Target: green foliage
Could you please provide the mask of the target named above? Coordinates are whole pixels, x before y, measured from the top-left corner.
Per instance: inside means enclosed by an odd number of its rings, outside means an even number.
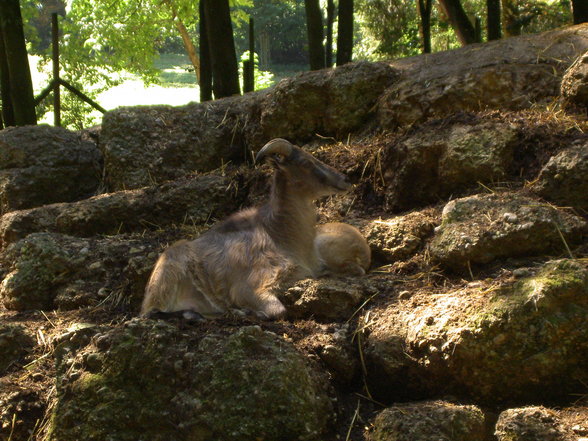
[[[255,80],[254,90],[259,90],[264,89],[270,87],[274,84],[274,74],[269,71],[263,71],[259,69],[259,57],[256,52],[254,55],[254,82]],[[245,51],[242,55],[240,59],[239,68],[239,72],[240,82],[242,90],[244,89],[243,74],[243,62],[249,60],[249,51]]]

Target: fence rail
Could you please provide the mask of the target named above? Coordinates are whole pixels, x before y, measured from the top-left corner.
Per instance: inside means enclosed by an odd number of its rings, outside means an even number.
[[[52,57],[53,77],[46,88],[42,90],[40,94],[34,99],[35,106],[39,105],[53,91],[54,123],[55,126],[61,126],[61,98],[60,87],[62,86],[79,98],[104,114],[106,110],[93,100],[65,80],[60,75],[59,54],[59,30],[58,13],[52,13]]]

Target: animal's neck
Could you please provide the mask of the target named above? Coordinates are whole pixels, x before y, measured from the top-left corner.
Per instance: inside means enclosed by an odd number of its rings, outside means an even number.
[[[307,267],[313,273],[317,272],[319,265],[314,246],[315,228],[317,214],[315,205],[311,197],[301,194],[284,180],[286,179],[278,174],[274,178],[270,199],[268,204],[270,211],[268,230],[276,242],[302,265]]]

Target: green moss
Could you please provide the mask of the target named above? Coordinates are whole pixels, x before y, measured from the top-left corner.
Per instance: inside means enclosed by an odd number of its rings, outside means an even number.
[[[124,331],[114,332],[111,348],[103,354],[99,373],[89,373],[82,361],[90,358],[81,356],[76,367],[60,388],[60,398],[54,413],[50,439],[64,441],[77,439],[130,441],[145,438],[156,441],[161,440],[254,440],[258,438],[276,440],[318,440],[331,413],[329,400],[301,356],[285,341],[256,327],[243,328],[228,336],[210,335],[198,341],[168,325],[134,321]]]

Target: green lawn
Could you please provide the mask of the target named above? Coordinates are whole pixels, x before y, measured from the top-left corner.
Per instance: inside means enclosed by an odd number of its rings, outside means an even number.
[[[123,106],[149,105],[164,104],[176,106],[199,100],[199,88],[196,82],[196,76],[186,54],[160,54],[154,63],[154,67],[160,70],[160,84],[145,85],[139,77],[130,73],[124,74],[124,82],[98,95],[96,101],[107,110],[111,110]],[[37,70],[38,57],[30,56],[30,63],[36,95],[48,84],[48,74]],[[274,78],[274,83],[285,77],[291,76],[304,69],[303,65],[298,69],[287,66],[276,66]],[[41,122],[52,123],[53,119],[52,114],[47,114]],[[101,114],[96,111],[93,115],[97,120],[101,120]]]

